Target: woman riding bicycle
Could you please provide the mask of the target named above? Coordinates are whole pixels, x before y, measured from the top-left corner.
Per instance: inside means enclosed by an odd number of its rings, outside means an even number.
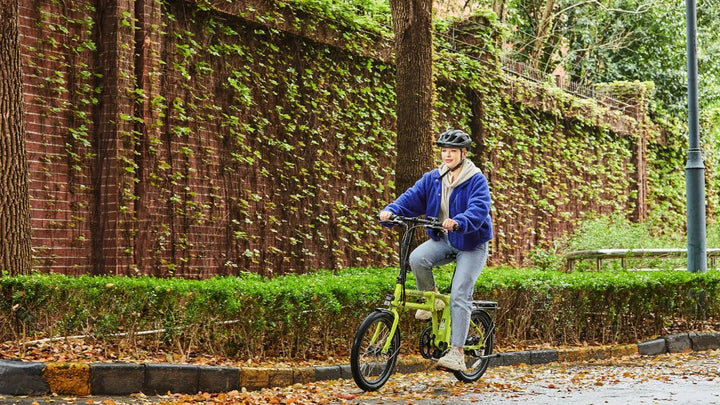
[[[430,239],[419,246],[410,254],[409,262],[416,279],[417,288],[424,291],[437,290],[432,271],[433,267],[449,263],[456,256],[456,267],[452,282],[450,298],[451,324],[451,348],[446,355],[438,360],[438,366],[453,370],[463,370],[465,366],[463,350],[470,322],[474,285],[486,263],[488,255],[488,242],[492,237],[492,227],[490,215],[491,201],[487,180],[480,170],[467,157],[467,151],[471,143],[469,135],[461,130],[450,130],[441,134],[436,143],[441,149],[441,167],[426,173],[415,184],[379,213],[379,220],[386,221],[393,215],[437,217],[442,223],[443,228],[453,232],[441,233],[427,229]],[[418,310],[415,315],[416,319],[427,320],[433,315],[426,310]],[[445,304],[440,300],[435,301],[435,310],[442,310]]]

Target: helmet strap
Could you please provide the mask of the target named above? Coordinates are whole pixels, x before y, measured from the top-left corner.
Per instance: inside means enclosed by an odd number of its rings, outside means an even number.
[[[446,175],[451,172],[454,172],[460,168],[461,168],[464,162],[465,158],[463,158],[455,167],[451,168],[450,168],[440,176],[440,180],[441,179]]]

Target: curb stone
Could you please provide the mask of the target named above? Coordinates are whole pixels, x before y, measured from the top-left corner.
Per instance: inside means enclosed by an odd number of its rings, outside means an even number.
[[[717,338],[714,333],[689,333],[688,335],[691,342],[693,352],[694,351],[701,351],[710,350],[716,348],[717,342]]]
[[[638,351],[640,355],[658,355],[667,353],[667,347],[666,340],[662,338],[658,338],[650,341],[643,342],[638,344]]]
[[[85,396],[89,395],[91,391],[90,365],[82,363],[47,363],[43,368],[41,374],[41,378],[49,384],[49,388],[51,393]]]
[[[0,394],[19,395],[44,395],[50,393],[50,387],[48,383],[41,378],[42,371],[45,366],[41,363],[32,363],[24,362],[18,359],[0,360]]]
[[[558,361],[558,354],[557,350],[539,350],[531,352],[531,364],[543,364],[550,363]]]
[[[686,351],[692,350],[692,344],[688,333],[683,333],[679,334],[671,335],[665,337],[667,350],[668,353],[680,353]]]
[[[31,396],[58,394],[83,396],[90,395],[127,395],[139,392],[149,394],[213,392],[226,392],[243,388],[251,390],[338,379],[353,379],[349,364],[339,365],[271,368],[202,366],[177,364],[105,363],[56,363],[26,362],[19,359],[0,360],[0,395]],[[498,353],[491,355],[489,367],[506,366],[521,364],[530,365],[609,358],[632,355],[650,356],[659,354],[720,349],[720,332],[696,333],[692,332],[669,335],[636,344],[539,350]],[[419,358],[400,359],[396,368],[399,373],[417,373],[435,369],[435,361]]]
[[[193,394],[198,392],[198,383],[200,366],[181,364],[147,364],[145,367],[145,376],[143,388],[143,392],[147,394],[163,394],[170,392],[188,394]]]
[[[145,368],[142,364],[128,363],[93,363],[91,366],[91,386],[93,395],[127,395],[143,391],[145,375]]]

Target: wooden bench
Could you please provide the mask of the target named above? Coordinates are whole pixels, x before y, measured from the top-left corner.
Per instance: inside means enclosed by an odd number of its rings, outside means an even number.
[[[632,258],[671,258],[686,257],[687,253],[687,249],[675,248],[670,248],[666,249],[609,249],[587,250],[571,252],[565,255],[565,259],[567,264],[567,271],[573,272],[577,261],[592,259],[596,260],[597,270],[600,271],[602,266],[602,261],[606,259],[620,259],[622,267],[626,269],[626,264],[625,259]],[[707,258],[710,263],[710,268],[717,268],[716,263],[718,257],[720,257],[720,249],[706,249]]]

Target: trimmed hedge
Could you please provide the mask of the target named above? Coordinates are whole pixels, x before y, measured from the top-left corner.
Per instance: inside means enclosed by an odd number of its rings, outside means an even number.
[[[349,347],[357,325],[373,308],[381,305],[384,294],[392,290],[398,269],[383,269],[348,269],[338,272],[320,271],[314,274],[281,276],[269,280],[256,275],[195,280],[142,277],[76,277],[52,274],[0,278],[0,337],[3,341],[80,334],[103,340],[124,340],[150,339],[188,353],[197,351],[256,359],[272,356],[304,357],[323,351],[337,352],[337,347]],[[495,268],[485,270],[476,286],[476,298],[498,301],[497,332],[501,346],[531,342],[557,344],[633,342],[663,333],[674,323],[699,322],[720,312],[720,272],[712,271],[703,274],[674,271],[638,272],[567,273],[521,269]],[[414,349],[417,334],[423,326],[407,316],[402,327],[407,348]],[[435,272],[440,290],[448,290],[453,268],[445,267]],[[139,337],[138,331],[165,329],[160,333]]]

